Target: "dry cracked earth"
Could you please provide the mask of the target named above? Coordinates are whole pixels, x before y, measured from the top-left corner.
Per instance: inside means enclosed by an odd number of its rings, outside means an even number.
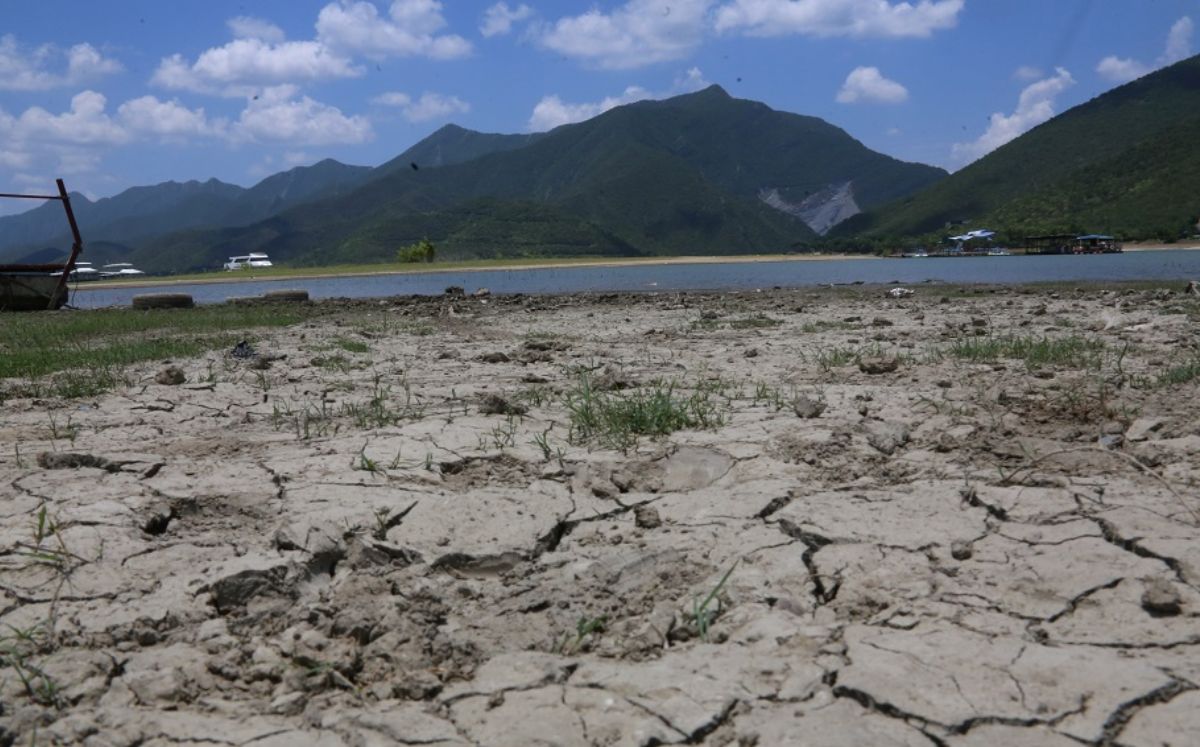
[[[330,303],[311,321],[254,338],[259,357],[208,356],[133,368],[134,385],[87,401],[8,400],[0,409],[0,611],[6,666],[0,674],[0,744],[385,745],[1190,745],[1200,733],[1200,433],[1198,381],[1161,382],[1161,373],[1197,350],[1198,303],[1170,290],[919,288],[912,298],[890,299],[879,289],[562,297],[457,297]],[[573,419],[585,382],[596,403],[622,403],[656,391],[705,409],[702,426],[625,440],[589,432]],[[1086,340],[1098,351],[1090,361],[983,360],[954,354],[956,345],[1012,338]]]

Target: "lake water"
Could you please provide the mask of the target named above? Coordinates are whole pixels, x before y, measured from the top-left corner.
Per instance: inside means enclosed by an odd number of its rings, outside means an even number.
[[[494,293],[564,293],[614,291],[738,290],[779,287],[784,288],[856,283],[912,285],[927,282],[950,283],[1024,283],[1052,281],[1200,280],[1200,250],[1139,251],[1111,255],[892,259],[884,260],[825,260],[647,265],[643,264],[618,267],[563,267],[538,269],[472,270],[377,276],[270,280],[229,283],[169,284],[152,287],[92,289],[82,285],[72,293],[71,304],[84,308],[129,305],[134,295],[166,291],[191,294],[197,303],[218,303],[235,296],[252,296],[279,289],[306,289],[313,299],[345,297],[356,298],[441,294],[448,285],[463,286],[468,293],[483,287]]]

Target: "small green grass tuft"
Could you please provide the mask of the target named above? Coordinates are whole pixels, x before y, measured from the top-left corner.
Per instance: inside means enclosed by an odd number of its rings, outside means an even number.
[[[689,393],[676,382],[657,381],[625,393],[600,392],[593,387],[589,376],[580,376],[577,386],[565,394],[564,400],[570,419],[570,438],[574,443],[596,439],[611,447],[624,449],[633,446],[641,436],[663,436],[679,430],[717,428],[724,422],[724,415],[713,388],[703,385]]]
[[[347,352],[361,354],[370,352],[370,346],[366,343],[361,341],[343,337],[339,337],[334,340],[334,345]]]
[[[1200,378],[1200,354],[1192,359],[1173,366],[1160,373],[1156,382],[1161,386],[1169,386],[1189,383]]]
[[[1057,338],[1008,335],[1004,336],[966,337],[955,340],[946,351],[952,356],[974,362],[995,362],[1006,359],[1022,360],[1030,369],[1050,365],[1057,365],[1075,368],[1100,369],[1106,347],[1103,341],[1075,335]]]

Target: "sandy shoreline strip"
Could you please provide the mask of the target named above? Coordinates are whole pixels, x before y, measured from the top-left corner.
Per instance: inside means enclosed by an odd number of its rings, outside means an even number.
[[[783,262],[798,262],[828,260],[874,260],[882,258],[872,255],[830,254],[807,255],[736,255],[661,257],[645,259],[632,258],[602,259],[574,262],[532,261],[528,264],[469,266],[458,267],[450,266],[396,270],[333,272],[304,272],[298,269],[295,274],[257,276],[231,272],[208,278],[175,278],[169,277],[131,281],[103,281],[89,282],[86,288],[111,288],[228,283],[258,282],[400,275],[417,275],[462,272],[488,272],[583,268],[611,268],[633,266],[646,266]]]

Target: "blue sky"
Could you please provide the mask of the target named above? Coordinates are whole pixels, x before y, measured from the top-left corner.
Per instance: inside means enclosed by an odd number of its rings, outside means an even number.
[[[1115,86],[1196,52],[1194,22],[1200,22],[1200,0],[630,0],[624,2],[373,0],[149,1],[8,0],[0,27],[0,191],[43,191],[57,175],[90,197],[109,196],[133,185],[214,177],[246,186],[280,170],[326,158],[376,166],[449,121],[489,133],[543,130],[639,98],[664,97],[716,83],[738,97],[760,100],[777,109],[823,117],[878,151],[955,170],[1048,118]],[[28,208],[28,203],[0,200],[0,214]]]

